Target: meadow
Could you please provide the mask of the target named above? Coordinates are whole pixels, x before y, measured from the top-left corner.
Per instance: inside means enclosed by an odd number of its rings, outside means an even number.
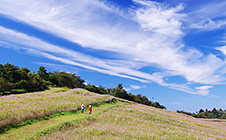
[[[54,88],[44,92],[37,92],[18,95],[0,96],[0,130],[11,125],[21,123],[28,120],[40,118],[59,112],[65,113],[65,115],[55,117],[31,123],[31,125],[21,126],[17,128],[7,130],[7,131],[0,134],[1,139],[18,139],[22,138],[21,133],[32,139],[54,139],[58,140],[77,139],[124,139],[154,139],[158,140],[165,139],[179,140],[196,139],[200,140],[213,139],[226,139],[226,120],[197,119],[187,115],[148,106],[131,102],[122,102],[125,101],[114,97],[115,99],[122,100],[115,103],[106,103],[112,97],[109,95],[102,95],[90,92],[83,89],[74,89],[72,90],[60,88]],[[101,106],[95,106],[92,115],[88,114],[88,111],[82,114],[78,111],[78,113],[71,113],[69,111],[79,110],[82,104],[87,105],[96,103],[104,104]]]
[[[226,122],[218,120],[217,121],[209,120],[197,119],[183,114],[179,114],[171,111],[163,110],[158,109],[139,104],[134,104],[130,105],[126,105],[119,107],[115,107],[108,111],[97,116],[88,122],[83,122],[76,126],[65,130],[57,131],[47,136],[38,139],[62,139],[60,140],[75,139],[126,139],[124,140],[131,139],[157,139],[187,140],[196,139],[200,140],[213,139],[226,139]]]
[[[81,103],[87,106],[90,104],[104,102],[109,101],[110,96],[108,95],[101,95],[86,91],[87,90],[81,89],[76,89],[63,91],[65,90],[61,88],[55,88],[53,89],[45,92],[41,92],[29,93],[18,95],[14,95],[4,96],[0,97],[0,129],[2,129],[7,126],[20,123],[25,121],[28,120],[39,118],[58,112],[64,112],[68,111],[77,110],[81,107]]]

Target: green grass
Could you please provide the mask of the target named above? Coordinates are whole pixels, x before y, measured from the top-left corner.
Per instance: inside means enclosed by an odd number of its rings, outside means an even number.
[[[0,96],[8,95],[13,94],[19,94],[26,93],[26,90],[24,89],[14,89],[10,91],[0,92]]]
[[[24,94],[28,92],[24,89],[14,89],[10,91],[0,92],[0,96],[2,96],[14,94]],[[58,92],[62,92],[70,90],[68,87],[52,87],[50,86],[48,90],[42,91],[43,92],[53,92],[51,93]]]
[[[71,90],[67,87],[49,87],[49,89],[42,92],[48,93],[52,93],[65,92]]]

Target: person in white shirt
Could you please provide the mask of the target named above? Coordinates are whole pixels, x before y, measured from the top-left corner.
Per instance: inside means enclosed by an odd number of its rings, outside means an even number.
[[[84,111],[84,104],[82,104],[81,109],[81,113],[85,112]]]

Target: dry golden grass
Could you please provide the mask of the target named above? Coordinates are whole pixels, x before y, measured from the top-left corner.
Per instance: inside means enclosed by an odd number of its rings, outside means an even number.
[[[58,112],[76,110],[80,108],[81,104],[89,105],[90,104],[104,102],[109,101],[110,96],[108,95],[102,95],[89,92],[83,89],[74,89],[64,92],[47,92],[49,91],[44,92],[28,93],[27,94],[15,95],[4,96],[0,98],[0,128],[2,128],[8,125],[15,124],[28,120],[36,118],[38,118]]]
[[[103,139],[126,139],[124,140],[133,139],[166,139],[179,140],[196,139],[200,140],[213,139],[226,139],[226,122],[216,122],[199,119],[194,118],[186,115],[180,114],[174,112],[163,110],[158,109],[138,104],[130,105],[114,108],[98,116],[91,122],[84,122],[75,128],[70,129],[62,131],[55,132],[48,136],[41,138],[44,139],[92,139],[96,140]]]

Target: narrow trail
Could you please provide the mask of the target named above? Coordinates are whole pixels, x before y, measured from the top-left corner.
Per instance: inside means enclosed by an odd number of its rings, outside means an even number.
[[[34,136],[42,134],[49,131],[51,132],[51,130],[56,129],[67,123],[72,123],[81,122],[87,119],[94,117],[99,114],[104,112],[114,107],[120,106],[124,104],[123,102],[118,101],[117,103],[111,104],[100,105],[99,107],[92,107],[93,109],[92,114],[89,114],[87,110],[83,113],[74,114],[70,115],[61,116],[57,117],[47,120],[41,121],[34,123],[31,125],[24,126],[19,128],[14,128],[0,135],[0,139],[3,140],[14,140],[29,139],[33,137]]]

